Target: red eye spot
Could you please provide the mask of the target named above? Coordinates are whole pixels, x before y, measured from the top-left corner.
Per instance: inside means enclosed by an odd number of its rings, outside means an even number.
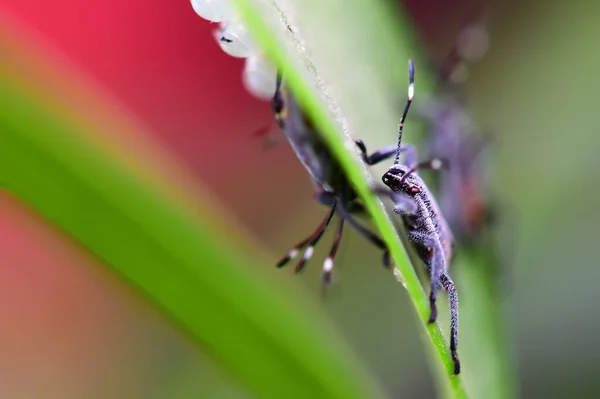
[[[416,186],[411,186],[408,191],[409,191],[410,194],[416,194],[421,192],[420,188],[419,188]]]

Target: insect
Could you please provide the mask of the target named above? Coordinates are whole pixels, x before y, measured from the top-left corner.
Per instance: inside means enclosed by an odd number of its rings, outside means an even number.
[[[438,87],[441,93],[434,99],[427,99],[423,107],[417,108],[419,115],[425,118],[429,126],[429,135],[426,143],[428,157],[447,158],[452,166],[451,170],[437,179],[437,192],[441,208],[459,243],[472,247],[480,244],[485,237],[483,233],[493,220],[494,210],[487,195],[489,190],[486,186],[485,161],[491,138],[490,134],[477,134],[476,129],[466,112],[464,103],[457,95],[450,92],[462,91],[462,82],[456,80],[457,71],[466,70],[466,60],[472,61],[481,58],[487,48],[488,34],[480,12],[476,12],[461,31],[451,51],[438,69]]]
[[[394,202],[394,211],[402,216],[409,242],[413,245],[418,255],[423,262],[431,277],[431,282],[429,299],[430,305],[430,315],[428,323],[434,323],[437,318],[437,310],[436,303],[438,286],[442,287],[447,291],[451,318],[450,350],[454,364],[454,374],[460,374],[460,362],[457,354],[458,336],[458,295],[453,282],[447,273],[452,254],[453,236],[445,220],[435,199],[417,173],[421,169],[448,169],[448,160],[440,158],[435,158],[426,162],[416,163],[416,158],[406,159],[404,163],[399,163],[404,125],[414,94],[414,65],[411,59],[409,63],[409,81],[408,98],[399,125],[397,147],[394,163],[382,177],[383,182],[388,188],[382,187],[374,190],[380,194],[388,195]]]
[[[271,102],[276,122],[281,129],[301,162],[309,173],[317,191],[316,198],[319,203],[330,208],[329,212],[312,234],[298,243],[277,263],[277,267],[283,267],[305,249],[303,254],[296,266],[295,273],[300,272],[311,257],[315,247],[327,229],[336,213],[340,216],[335,240],[323,265],[322,281],[325,288],[330,284],[335,256],[341,241],[345,222],[355,229],[358,233],[374,245],[384,251],[383,260],[384,265],[389,268],[391,263],[387,247],[381,238],[360,224],[355,218],[354,214],[365,214],[365,209],[356,192],[338,162],[301,108],[299,104],[286,86],[282,86],[281,74],[277,73],[276,90]],[[357,139],[356,143],[365,164],[374,165],[393,156],[397,151],[396,147],[392,146],[369,155],[363,142]],[[412,146],[403,146],[399,151],[410,153],[415,151]]]

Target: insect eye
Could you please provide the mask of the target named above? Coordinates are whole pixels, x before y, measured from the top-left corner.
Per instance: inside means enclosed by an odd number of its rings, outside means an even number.
[[[409,186],[408,192],[411,194],[417,194],[421,192],[420,188],[416,186],[411,186],[410,188]]]

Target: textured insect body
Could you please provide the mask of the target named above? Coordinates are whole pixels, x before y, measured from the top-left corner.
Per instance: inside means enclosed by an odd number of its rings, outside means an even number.
[[[449,165],[446,159],[436,158],[429,161],[416,164],[413,159],[405,161],[404,165],[399,163],[399,158],[403,128],[406,117],[411,104],[414,92],[414,67],[411,60],[409,66],[409,93],[407,102],[399,125],[397,151],[395,162],[382,177],[382,181],[392,192],[384,188],[377,190],[381,193],[390,196],[394,202],[394,211],[402,216],[409,242],[413,245],[417,253],[424,264],[431,277],[430,295],[430,316],[428,322],[433,323],[437,318],[437,309],[436,304],[438,287],[440,286],[448,292],[448,299],[450,307],[451,327],[450,348],[454,364],[454,374],[460,373],[460,364],[457,353],[458,337],[458,296],[454,285],[447,273],[452,254],[453,237],[436,201],[424,182],[417,173],[420,169],[447,169]]]
[[[326,287],[330,282],[335,256],[342,238],[344,223],[346,222],[360,234],[377,247],[384,251],[384,266],[390,267],[389,253],[385,244],[381,238],[361,225],[355,218],[354,214],[366,213],[364,207],[355,190],[337,161],[322,138],[315,130],[310,120],[305,114],[296,99],[282,83],[281,76],[278,74],[275,94],[272,99],[272,106],[276,121],[303,165],[310,175],[317,190],[316,197],[321,204],[330,207],[330,211],[317,228],[310,236],[300,242],[283,258],[276,265],[281,268],[298,255],[303,248],[305,252],[295,268],[296,272],[300,271],[313,254],[314,247],[321,238],[336,212],[339,216],[339,225],[335,241],[323,265],[323,282]],[[391,157],[397,152],[395,146],[376,152],[369,156],[362,141],[355,141],[366,164],[373,165]],[[405,146],[400,151],[410,151],[413,147]]]
[[[487,199],[488,188],[485,182],[489,179],[485,179],[485,167],[482,163],[485,159],[483,152],[485,143],[482,139],[478,140],[473,137],[463,138],[461,149],[454,158],[457,170],[448,174],[446,178],[441,180],[439,186],[439,192],[442,199],[442,210],[450,216],[449,223],[458,232],[461,243],[468,245],[476,245],[482,241],[483,237],[482,232],[492,222],[493,210],[488,197]]]
[[[280,89],[273,98],[272,105],[275,112],[275,120],[284,133],[288,141],[298,158],[314,180],[324,191],[335,192],[334,186],[339,186],[339,175],[341,175],[341,168],[321,138],[316,134],[311,122],[304,113],[296,100],[285,86],[281,87],[281,81],[278,77],[278,85]]]
[[[481,239],[481,232],[490,222],[492,211],[486,196],[488,190],[485,184],[485,175],[486,169],[484,164],[487,147],[489,143],[489,137],[474,134],[474,129],[462,106],[457,100],[449,99],[430,100],[427,106],[428,111],[420,113],[429,121],[429,129],[430,133],[426,144],[429,157],[442,157],[448,159],[453,168],[437,180],[437,192],[439,196],[441,208],[459,241],[464,244],[477,244]]]
[[[439,205],[421,178],[406,165],[394,165],[385,173],[382,179],[384,183],[394,191],[408,195],[415,202],[414,212],[408,213],[403,218],[409,234],[416,234],[422,232],[433,237],[433,242],[441,244],[440,248],[443,255],[443,270],[447,270],[447,260],[452,258],[453,236],[446,220],[442,215]],[[432,165],[431,169],[440,169],[442,165],[435,167]],[[434,160],[443,163],[444,161],[438,159]],[[405,176],[407,176],[403,182],[402,178]]]

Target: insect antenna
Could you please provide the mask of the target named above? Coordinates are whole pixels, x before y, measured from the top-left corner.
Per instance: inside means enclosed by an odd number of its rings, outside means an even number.
[[[401,118],[398,127],[398,134],[396,154],[394,160],[394,164],[398,164],[401,151],[401,143],[404,124],[414,95],[414,64],[411,58],[409,61],[409,77],[408,96],[406,104]]]
[[[430,160],[422,162],[416,165],[412,168],[401,178],[400,182],[404,184],[404,182],[408,176],[419,170],[427,169],[436,170],[445,169],[449,169],[449,161],[445,158],[434,158]]]
[[[312,248],[316,244],[327,228],[333,217],[336,207],[335,202],[330,211],[312,234],[305,239],[301,241],[292,248],[281,260],[277,262],[276,267],[280,268],[284,266],[298,255],[299,251],[303,248],[308,244],[311,245],[307,248],[303,258],[304,263],[309,259],[312,254]]]

